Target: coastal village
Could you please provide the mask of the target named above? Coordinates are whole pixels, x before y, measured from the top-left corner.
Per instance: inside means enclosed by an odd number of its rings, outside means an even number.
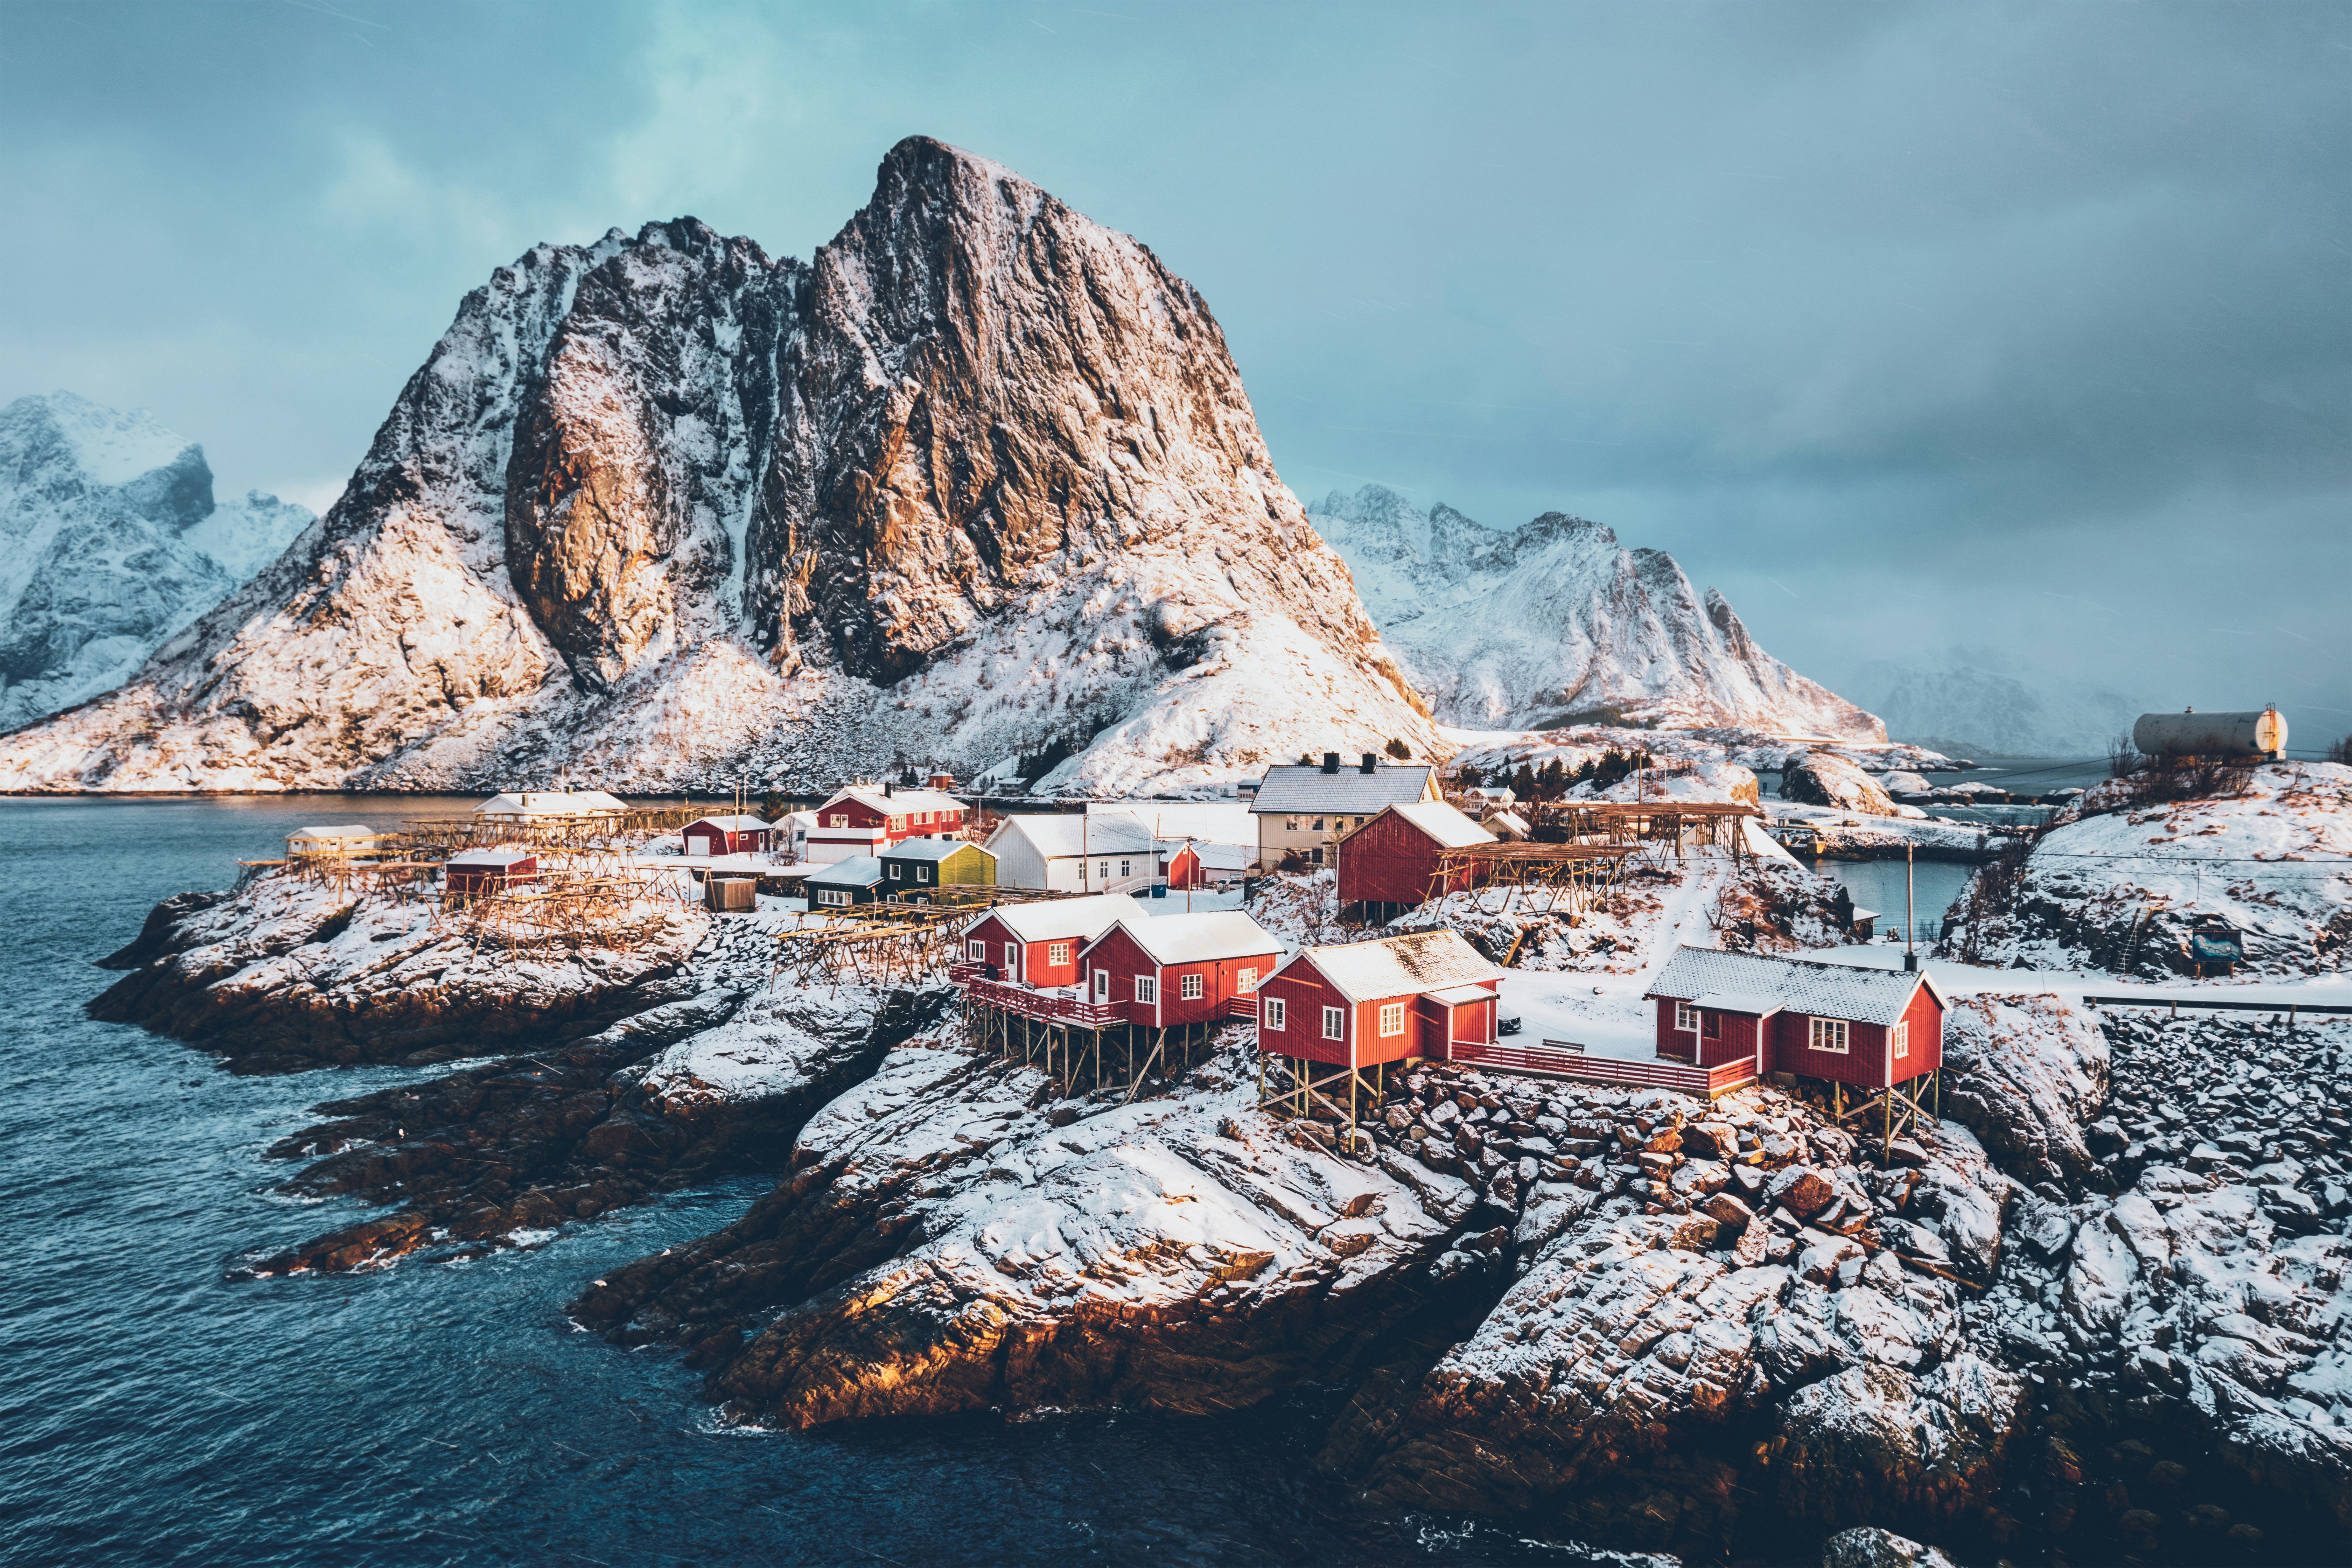
[[[1222,799],[1010,801],[905,765],[810,801],[635,802],[589,789],[509,789],[457,816],[304,827],[225,892],[162,907],[93,1013],[165,1027],[251,1071],[336,1062],[452,1063],[448,1077],[341,1103],[272,1152],[304,1163],[288,1192],[392,1205],[243,1271],[325,1273],[524,1245],[728,1168],[780,1166],[785,1185],[741,1226],[594,1281],[573,1315],[621,1342],[677,1345],[734,1420],[805,1425],[878,1415],[1108,1403],[1225,1409],[1378,1357],[1414,1323],[1456,1321],[1425,1368],[1333,1427],[1322,1463],[1392,1503],[1476,1513],[1538,1506],[1620,1539],[1738,1541],[1744,1488],[1824,1525],[1865,1517],[1983,1542],[2041,1531],[2147,1553],[2183,1507],[2213,1555],[2259,1561],[2273,1497],[2340,1510],[2352,1442],[2352,1129],[2334,1102],[2352,1001],[2339,980],[2352,771],[2262,756],[2150,761],[1989,832],[1896,775],[1942,760],[1818,742],[1775,756],[1664,733],[1550,731],[1482,766],[1370,752],[1276,764]],[[1871,911],[1789,845],[1967,862],[1975,871],[1950,911]],[[2179,851],[2236,836],[2205,900],[2157,879]],[[2129,1435],[2184,1404],[2202,1416],[2203,1458]]]

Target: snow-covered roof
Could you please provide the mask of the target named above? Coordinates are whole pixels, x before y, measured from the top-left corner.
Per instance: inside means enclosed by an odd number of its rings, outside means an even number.
[[[1279,954],[1282,943],[1245,912],[1215,911],[1188,914],[1174,914],[1114,922],[1159,964],[1200,963],[1254,956]]]
[[[996,908],[967,925],[967,931],[992,916],[1024,942],[1078,938],[1090,941],[1112,924],[1123,921],[1146,921],[1149,913],[1132,898],[1123,893],[1060,900],[1053,900]]]
[[[388,836],[362,823],[306,826],[289,836],[289,842],[319,841],[331,842],[373,839]]]
[[[964,803],[943,793],[925,787],[901,787],[886,795],[883,785],[858,785],[841,787],[817,809],[821,811],[850,799],[888,816],[915,813],[951,811],[960,813],[967,809]]]
[[[1285,973],[1294,963],[1308,963],[1350,1001],[1364,1002],[1502,979],[1503,971],[1477,952],[1459,933],[1451,929],[1391,936],[1354,943],[1303,949],[1276,973]]]
[[[804,831],[817,826],[817,815],[812,810],[790,812],[776,826],[789,826],[797,830]]]
[[[1496,993],[1482,985],[1466,984],[1448,987],[1424,994],[1432,1000],[1450,1005],[1458,1005],[1470,1003],[1496,1000]]]
[[[1045,858],[1076,858],[1089,855],[1141,854],[1154,847],[1149,829],[1130,815],[1116,812],[1098,814],[1024,814],[1007,817],[989,838],[992,845],[1002,836],[1013,832],[1026,837]]]
[[[805,879],[807,883],[835,886],[869,887],[878,884],[883,878],[883,868],[879,859],[869,856],[849,858],[835,863],[820,871],[811,873]]]
[[[625,813],[630,809],[625,802],[603,791],[525,791],[502,793],[478,805],[474,811],[478,815],[529,816],[556,816]]]
[[[1426,764],[1379,764],[1371,774],[1363,773],[1359,766],[1344,762],[1337,773],[1325,773],[1318,765],[1291,764],[1270,767],[1249,810],[1254,815],[1312,813],[1370,815],[1384,806],[1421,801],[1429,794],[1433,769]]]
[[[1524,840],[1530,832],[1529,825],[1517,814],[1505,810],[1497,810],[1488,816],[1483,825],[1492,833],[1497,836]]]
[[[1442,801],[1418,801],[1384,807],[1382,815],[1392,813],[1414,826],[1443,847],[1461,847],[1496,841],[1495,835],[1450,805]]]
[[[1900,1022],[1918,984],[1926,984],[1940,1005],[1947,999],[1926,973],[1740,953],[1680,946],[1645,994],[1645,999],[1671,999],[1707,1005],[1703,997],[1736,995],[1745,1002],[1763,1000],[1799,1014],[1883,1026]],[[1748,1012],[1754,1007],[1724,1005],[1724,1010]]]
[[[1237,802],[1163,802],[1149,800],[1091,804],[1087,814],[1098,819],[1120,814],[1130,816],[1160,840],[1217,842],[1255,847],[1257,835],[1248,807]]]
[[[1782,1009],[1783,1004],[1775,997],[1757,992],[1710,991],[1693,1000],[1690,1005],[1704,1010],[1751,1015],[1759,1018],[1772,1016]]]
[[[936,837],[923,837],[903,841],[883,852],[886,858],[940,862],[966,848],[973,849],[993,860],[994,857],[987,849],[968,840]]]
[[[751,815],[719,816],[706,816],[688,825],[682,832],[703,826],[715,827],[729,833],[735,833],[770,830],[773,826],[765,819]]]
[[[494,849],[472,849],[448,857],[445,866],[457,868],[504,868],[519,862],[536,859],[530,851]]]

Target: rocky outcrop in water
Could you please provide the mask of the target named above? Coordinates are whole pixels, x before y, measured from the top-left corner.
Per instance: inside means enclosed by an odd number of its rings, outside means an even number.
[[[1275,473],[1220,329],[1200,295],[1136,240],[1098,226],[997,164],[917,137],[884,159],[873,200],[805,264],[684,218],[582,247],[539,246],[474,292],[400,397],[331,515],[285,557],[163,649],[119,694],[0,744],[0,789],[488,787],[560,769],[618,788],[667,790],[710,777],[825,787],[898,752],[971,773],[1020,762],[1047,787],[1095,793],[1209,787],[1306,749],[1444,751],[1332,554]]]
[[[1780,797],[1790,802],[1826,806],[1865,815],[1889,816],[1897,815],[1895,805],[1878,782],[1852,762],[1832,752],[1812,752],[1792,762],[1784,772],[1780,787]]]

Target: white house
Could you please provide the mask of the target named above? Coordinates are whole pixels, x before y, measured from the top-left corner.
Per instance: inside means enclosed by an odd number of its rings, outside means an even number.
[[[997,860],[997,886],[1094,894],[1147,892],[1161,874],[1158,848],[1145,826],[1127,813],[1038,814],[1008,816],[983,846]]]

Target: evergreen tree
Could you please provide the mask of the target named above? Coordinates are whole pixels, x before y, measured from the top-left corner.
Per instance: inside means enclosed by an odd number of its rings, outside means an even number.
[[[759,813],[767,820],[773,823],[789,813],[789,805],[781,794],[772,789],[762,798]]]
[[[1455,783],[1458,789],[1466,791],[1481,787],[1485,781],[1479,770],[1474,765],[1465,764],[1457,771]]]
[[[1537,789],[1537,779],[1535,772],[1529,764],[1523,762],[1511,777],[1510,787],[1516,795],[1522,799],[1533,799]]]

